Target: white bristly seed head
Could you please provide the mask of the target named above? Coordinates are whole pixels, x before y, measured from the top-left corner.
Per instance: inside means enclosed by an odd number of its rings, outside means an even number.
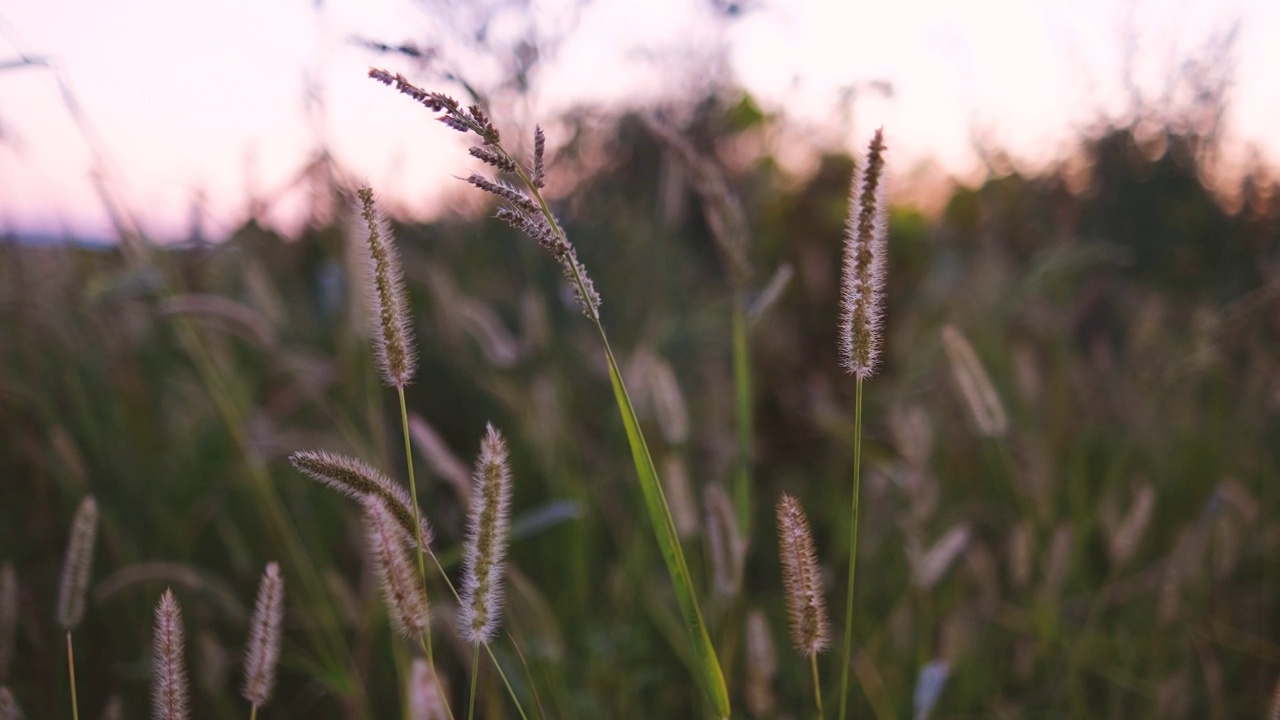
[[[866,156],[855,174],[846,229],[841,289],[840,353],[842,365],[847,372],[860,379],[866,379],[874,373],[881,346],[882,296],[887,256],[887,227],[884,216],[884,147],[882,130],[877,130],[870,143]]]
[[[84,615],[86,594],[90,576],[99,514],[96,502],[92,496],[88,496],[81,503],[73,520],[61,576],[57,606],[57,619],[62,628],[69,632],[79,624]]]
[[[186,720],[189,716],[188,682],[184,657],[184,638],[180,608],[171,591],[167,589],[156,608],[153,647],[153,720]]]
[[[260,582],[251,623],[251,630],[245,658],[245,682],[243,690],[243,697],[256,707],[263,707],[268,701],[272,693],[280,652],[284,605],[284,582],[277,563],[273,562],[268,564]]]
[[[502,436],[492,425],[488,425],[476,464],[467,538],[464,548],[465,568],[459,624],[464,637],[476,645],[489,643],[496,634],[502,610],[502,583],[507,549],[512,488],[506,444]]]

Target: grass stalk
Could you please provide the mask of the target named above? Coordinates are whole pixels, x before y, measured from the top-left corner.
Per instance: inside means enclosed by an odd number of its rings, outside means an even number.
[[[754,427],[752,384],[746,315],[746,303],[742,292],[738,290],[734,295],[732,313],[732,356],[734,383],[735,421],[738,448],[737,465],[732,494],[738,522],[744,537],[751,537],[752,503],[751,491],[752,487],[751,470]]]
[[[76,686],[75,669],[73,646],[71,632],[67,631],[67,638],[68,667],[73,714],[73,720],[79,720],[78,711],[78,702]]]
[[[817,654],[810,655],[814,694],[817,712],[817,717],[822,720],[824,714],[817,661]]]
[[[410,499],[413,512],[418,566],[421,580],[425,594],[427,587],[421,521],[411,447],[406,402],[403,386],[397,386],[403,438],[410,489]],[[430,626],[428,621],[424,642],[424,652],[434,671],[434,662]]]
[[[858,539],[861,451],[863,383],[862,377],[858,377],[856,381],[855,401],[854,454],[854,479],[851,506],[851,524],[849,550],[849,563],[844,634],[842,653],[842,670],[839,713],[838,718],[847,718],[849,675],[851,670],[852,628]]]
[[[473,659],[471,671],[468,713],[468,720],[474,720],[474,716],[475,702],[478,674],[479,646],[473,647]]]

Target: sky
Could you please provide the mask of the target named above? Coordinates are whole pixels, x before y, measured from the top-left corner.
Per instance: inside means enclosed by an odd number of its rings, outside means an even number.
[[[267,219],[287,231],[296,225],[301,199],[284,192],[323,141],[343,168],[371,182],[394,207],[428,218],[450,200],[449,184],[471,167],[464,139],[429,121],[427,111],[364,77],[371,63],[414,74],[409,60],[378,56],[349,42],[356,35],[394,44],[439,38],[445,10],[462,13],[478,6],[461,0],[111,0],[0,0],[0,233],[110,238],[113,227],[97,188],[106,187],[155,240],[187,237],[197,197],[205,235],[218,238],[247,218],[250,197],[271,198]],[[1274,165],[1280,154],[1280,87],[1272,79],[1280,58],[1280,0],[910,0],[882,3],[823,0],[750,0],[732,24],[714,21],[709,0],[593,0],[579,8],[570,0],[527,0],[544,30],[577,23],[540,72],[520,119],[547,118],[575,103],[637,104],[665,96],[672,80],[717,57],[768,112],[784,112],[812,131],[816,140],[855,147],[876,127],[884,124],[896,173],[971,177],[979,162],[974,142],[1009,150],[1019,163],[1032,168],[1068,153],[1079,126],[1124,107],[1125,29],[1134,40],[1133,73],[1143,87],[1157,88],[1174,60],[1193,55],[1212,34],[1239,20],[1228,142],[1238,157],[1258,149]],[[890,99],[864,91],[852,108],[852,123],[837,123],[850,106],[840,101],[842,87],[886,79],[895,89]],[[519,21],[494,26],[498,34]]]

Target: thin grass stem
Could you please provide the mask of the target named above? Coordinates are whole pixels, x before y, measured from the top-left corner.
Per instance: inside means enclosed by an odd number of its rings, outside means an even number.
[[[470,694],[468,714],[468,720],[474,720],[474,715],[476,691],[478,675],[479,646],[473,647],[473,658],[470,682]]]
[[[256,720],[258,707],[255,703],[251,708],[250,720]]]
[[[821,720],[824,716],[817,661],[817,654],[810,655],[814,694],[817,711],[817,717]]]
[[[751,537],[752,505],[751,491],[752,487],[751,472],[754,423],[752,402],[753,398],[745,302],[742,291],[737,291],[734,296],[732,314],[732,357],[734,377],[735,421],[738,447],[737,468],[733,490],[733,499],[739,525],[744,537]]]
[[[73,720],[78,720],[78,702],[76,686],[75,666],[71,631],[67,631],[67,638],[68,667],[73,713]]]
[[[848,578],[844,632],[839,718],[843,720],[847,716],[849,676],[850,672],[852,628],[858,539],[861,454],[863,380],[860,375],[856,380],[855,402],[854,453],[854,480],[851,507],[851,521]]]
[[[410,489],[410,501],[413,511],[417,550],[418,566],[424,593],[428,592],[427,587],[421,521],[411,447],[406,402],[403,386],[397,386],[402,425],[402,430]],[[430,625],[428,621],[425,632],[424,649],[429,663],[434,667]]]

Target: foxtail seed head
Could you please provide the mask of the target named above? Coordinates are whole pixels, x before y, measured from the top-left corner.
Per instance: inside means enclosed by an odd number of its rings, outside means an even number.
[[[506,444],[501,434],[490,424],[482,441],[476,464],[468,526],[468,535],[464,548],[465,569],[459,622],[463,636],[476,645],[489,643],[496,634],[500,620],[502,600],[502,579],[507,548],[512,487]]]
[[[153,647],[153,720],[186,720],[189,715],[188,682],[184,657],[184,639],[180,608],[171,591],[167,589],[156,608]]]
[[[829,646],[827,615],[816,558],[816,553],[808,520],[798,501],[788,494],[783,494],[777,505],[777,526],[779,537],[779,549],[793,645],[804,656],[814,656]]]
[[[842,365],[847,372],[861,379],[869,378],[875,370],[881,344],[882,298],[887,250],[887,228],[884,216],[884,147],[882,130],[877,130],[870,143],[864,160],[857,172],[851,191],[850,209],[847,222],[841,288],[841,306],[840,347]]]
[[[81,502],[73,520],[61,576],[57,606],[57,619],[62,628],[70,633],[82,620],[85,608],[85,598],[89,582],[99,514],[95,499],[90,495]]]
[[[243,697],[255,707],[263,707],[268,701],[272,693],[281,646],[281,638],[284,607],[284,582],[277,563],[273,562],[268,564],[260,582],[251,623],[251,630],[245,658],[245,684],[243,690]]]
[[[400,634],[412,639],[421,638],[425,633],[429,620],[427,598],[418,574],[413,567],[402,542],[402,531],[385,505],[375,498],[367,497],[364,501],[369,549],[383,593],[384,599],[392,625]]]
[[[383,379],[389,386],[403,388],[412,380],[416,367],[416,350],[414,346],[402,274],[390,227],[376,206],[373,191],[367,185],[357,191],[368,236],[365,245],[365,255],[375,330],[375,353]]]
[[[954,382],[962,396],[979,433],[986,437],[1001,437],[1008,431],[1008,421],[1002,402],[982,364],[972,346],[962,333],[951,324],[942,329],[944,348],[949,360]]]
[[[418,657],[413,660],[407,690],[410,720],[448,720],[450,717],[443,691],[444,684],[438,676],[438,672],[428,662],[425,658]]]
[[[389,511],[404,534],[405,541],[412,548],[416,542],[416,535],[412,500],[407,491],[384,474],[358,459],[321,451],[299,451],[290,456],[291,463],[300,471],[314,480],[352,499],[362,501],[367,497],[377,498]],[[423,550],[427,548],[433,539],[432,530],[425,517],[419,514]]]

